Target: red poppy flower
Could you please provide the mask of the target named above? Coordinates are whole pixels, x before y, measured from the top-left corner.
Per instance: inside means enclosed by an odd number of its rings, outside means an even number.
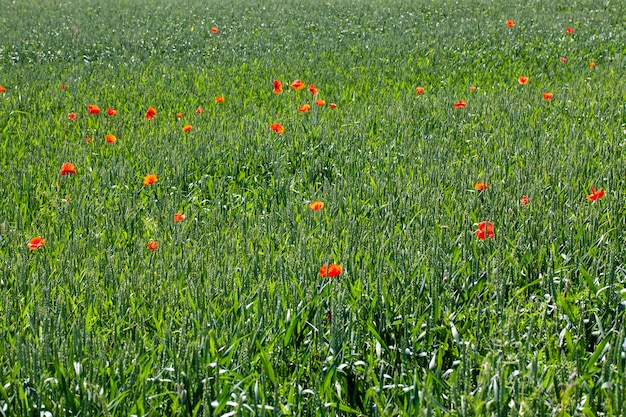
[[[60,175],[64,176],[68,174],[76,174],[75,165],[71,163],[65,162],[67,163],[63,163],[60,171]]]
[[[507,26],[510,27],[510,28],[515,26],[515,24],[513,20],[507,20],[506,23]]]
[[[561,57],[560,60],[562,63],[566,63],[567,62],[567,58],[563,57]]]
[[[483,221],[478,224],[478,230],[475,231],[475,235],[481,240],[489,238],[494,238],[495,236],[494,231],[494,227],[492,223]]]
[[[425,91],[426,90],[422,87],[417,87],[416,90],[416,95],[420,95],[424,93]]]
[[[305,85],[300,79],[296,79],[298,80],[293,81],[291,85],[292,88],[298,91],[304,88],[305,86]]]
[[[153,107],[149,107],[147,110],[145,117],[149,120],[152,120],[153,118],[157,113],[156,109]]]
[[[145,176],[143,182],[143,186],[147,186],[153,184],[159,180],[155,174],[149,174]]]
[[[116,110],[112,108],[108,108],[107,110],[107,114],[110,116],[114,116],[118,113],[117,112]]]
[[[477,182],[474,186],[475,190],[477,191],[481,191],[490,189],[490,187],[487,183],[483,182]]]
[[[592,62],[589,63],[589,68],[592,69],[596,66],[596,63],[592,61]]]
[[[116,140],[116,136],[112,135],[107,135],[106,134],[105,139],[108,143],[115,143],[117,139]]]
[[[4,93],[6,90],[6,88],[2,86],[0,86],[0,93]]]
[[[96,105],[88,105],[88,113],[92,115],[101,113],[100,112],[100,108]]]
[[[605,193],[601,187],[599,190],[595,190],[592,186],[591,189],[592,194],[588,195],[587,196],[586,198],[591,201],[595,201],[603,197],[604,197]]]
[[[566,30],[566,34],[573,34],[574,32],[574,28],[568,27]]]
[[[273,91],[274,94],[280,94],[283,90],[283,86],[282,82],[278,80],[274,80],[273,83],[274,88]]]
[[[90,143],[92,142],[92,138],[88,137],[86,137],[85,140],[86,143]]]
[[[184,214],[176,213],[174,215],[174,222],[176,223],[181,221],[185,219],[187,217]]]
[[[35,237],[31,239],[27,245],[28,249],[34,250],[38,249],[44,246],[45,244],[45,240],[40,237]]]
[[[301,105],[298,109],[298,111],[304,113],[309,111],[311,107],[309,104],[303,104],[305,105]]]
[[[473,85],[472,84],[469,88],[470,91],[475,91],[476,89],[477,88]]]
[[[329,103],[329,107],[332,109],[334,109],[338,106],[334,103]]]
[[[189,124],[187,124],[181,129],[186,132],[192,130],[192,126]]]
[[[211,29],[211,33],[215,34],[218,33],[218,28],[216,27],[212,27]]]
[[[63,89],[67,88],[66,87],[66,86],[63,82],[61,85],[62,90]]]
[[[198,114],[202,114],[203,110],[203,108],[202,107],[198,107],[196,110],[197,115]],[[181,116],[182,118],[182,114],[181,112]]]
[[[453,105],[455,106],[453,107],[458,108],[463,108],[467,106],[467,104],[461,99]]]
[[[323,100],[319,99],[315,101],[315,104],[320,107],[322,107],[327,103]]]
[[[283,133],[284,133],[284,127],[281,125],[277,123],[275,123],[270,125],[270,128],[280,135]]]
[[[73,112],[69,112],[67,116],[69,120],[75,121],[76,119],[76,114]]]
[[[309,204],[309,208],[314,211],[317,211],[323,208],[324,208],[324,202],[320,201],[314,201]]]
[[[309,85],[308,86],[308,90],[314,95],[318,94],[318,90],[317,89],[314,85],[315,84],[311,84]]]
[[[529,204],[529,197],[527,195],[523,195],[520,199],[520,204],[524,205],[525,206]]]
[[[154,252],[156,249],[158,245],[158,242],[154,241],[150,241],[149,243],[148,241],[147,247],[148,247],[150,251]]]
[[[529,78],[526,76],[520,76],[518,79],[519,84],[524,85],[526,85],[528,82]]]
[[[553,93],[549,92],[544,92],[543,95],[544,100],[548,101],[548,100],[552,99],[553,95]]]
[[[342,272],[342,266],[338,264],[331,264],[329,265],[324,265],[320,267],[319,273],[321,276],[328,277],[334,277],[339,276]]]
[[[183,115],[182,112],[178,112],[180,113],[177,113],[177,118],[180,119],[181,119]]]
[[[217,103],[223,103],[224,99],[223,95],[222,95],[218,97],[215,97],[214,101]]]

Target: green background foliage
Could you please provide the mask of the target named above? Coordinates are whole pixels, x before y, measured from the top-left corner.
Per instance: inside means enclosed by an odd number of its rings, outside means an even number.
[[[625,240],[626,140],[626,6],[620,2],[574,1],[516,3],[483,1],[215,1],[183,0],[175,2],[103,1],[6,1],[0,19],[0,133],[0,409],[1,415],[339,415],[626,415],[626,336],[620,304],[626,297]],[[478,240],[473,233],[481,220],[494,222],[495,239]],[[331,263],[341,263],[344,273],[333,279],[319,277],[319,267]],[[319,96],[287,87],[295,78],[317,86]],[[32,252],[25,245],[34,235],[47,239],[44,247]],[[585,198],[592,187],[605,189],[605,197],[592,203]],[[77,175],[59,176],[63,162],[75,163]],[[325,201],[325,208],[315,213],[307,208],[311,200]],[[272,94],[275,78],[286,84],[283,94]],[[336,109],[314,106],[315,97],[337,105]],[[145,188],[141,181],[151,172],[159,181]],[[86,105],[97,104],[104,112],[89,116]],[[149,105],[158,109],[153,121],[143,117]],[[281,136],[269,129],[272,122],[286,126]],[[473,184],[486,181],[491,188],[477,193]],[[145,245],[152,239],[160,243],[153,253]],[[296,111],[305,102],[312,105],[308,114]],[[186,214],[183,223],[172,222],[176,212]],[[114,145],[103,140],[106,133],[118,137]],[[530,77],[527,86],[517,83],[521,74]],[[461,110],[452,105],[461,98],[468,104]],[[530,197],[528,207],[518,203],[522,194]],[[553,100],[544,101],[542,92],[554,92]],[[115,118],[105,115],[108,106],[117,110]]]

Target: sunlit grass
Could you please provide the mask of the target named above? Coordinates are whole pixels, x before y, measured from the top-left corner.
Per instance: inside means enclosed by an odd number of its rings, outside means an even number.
[[[7,3],[0,27],[0,132],[0,347],[0,409],[4,415],[305,415],[626,415],[624,288],[625,107],[626,8],[620,4],[534,2],[521,8],[513,4],[463,1],[438,3],[371,0],[360,2],[203,2],[188,0],[165,5],[130,2]],[[283,92],[274,94],[274,80],[282,80]],[[298,78],[306,85],[298,91],[289,85]],[[89,114],[88,105],[98,105],[101,113]]]

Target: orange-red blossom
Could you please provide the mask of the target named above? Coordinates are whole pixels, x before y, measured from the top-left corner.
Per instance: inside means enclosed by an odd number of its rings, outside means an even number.
[[[38,249],[44,246],[45,244],[45,239],[44,239],[40,237],[35,237],[31,239],[27,245],[28,249],[34,250]]]
[[[300,90],[304,88],[305,86],[305,85],[299,78],[291,83],[291,87],[296,90]]]
[[[274,94],[280,94],[283,90],[283,86],[282,82],[278,80],[274,80],[273,83],[274,88],[273,91]]]
[[[477,238],[482,240],[485,239],[490,238],[494,238],[495,236],[493,223],[485,221],[478,223],[478,230],[475,231],[475,236],[476,234]]]
[[[314,201],[309,204],[309,208],[312,210],[317,211],[323,208],[324,208],[324,202],[320,201]]]
[[[65,162],[67,163],[63,163],[60,171],[60,175],[64,176],[68,174],[74,174],[75,176],[76,172],[75,165],[71,163]]]
[[[605,193],[601,187],[599,190],[594,189],[596,188],[591,187],[591,191],[592,193],[586,197],[587,199],[591,201],[595,201],[603,197],[604,197]]]
[[[143,181],[143,185],[146,186],[156,183],[158,180],[157,176],[154,174],[149,174],[145,176]]]
[[[475,190],[477,191],[481,191],[490,189],[490,186],[485,182],[477,182],[474,186]]]
[[[338,264],[330,264],[328,265],[324,265],[320,267],[319,273],[321,276],[328,277],[334,277],[339,276],[342,272],[342,266]]]
[[[146,116],[145,114],[146,119],[151,120],[152,120],[157,113],[156,109],[153,107],[149,107],[146,112]]]
[[[281,124],[275,123],[270,125],[270,128],[280,135],[283,134],[285,129],[284,128]]]

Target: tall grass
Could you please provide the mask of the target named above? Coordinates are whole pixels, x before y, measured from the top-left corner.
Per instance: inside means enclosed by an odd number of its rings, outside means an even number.
[[[626,7],[620,3],[531,1],[522,8],[511,2],[297,1],[180,1],[169,4],[117,0],[105,4],[83,0],[60,3],[27,1],[5,4],[0,29],[0,148],[0,382],[1,415],[560,415],[626,415],[624,300],[626,295],[624,196],[626,168],[622,147],[626,138],[625,99]],[[493,222],[495,238],[480,240],[474,233],[481,221]],[[288,87],[295,78],[318,87],[318,96]],[[321,277],[320,266],[342,264],[340,277]],[[26,244],[36,235],[46,239],[45,246],[31,251]],[[63,162],[75,163],[77,175],[59,175]],[[591,187],[607,192],[602,199],[587,201]],[[275,78],[285,83],[282,94],[271,93]],[[156,173],[158,182],[143,187],[143,177]],[[326,203],[318,212],[307,207],[314,199]],[[158,109],[153,121],[144,117],[149,105]],[[282,136],[269,129],[273,122],[286,127]],[[97,104],[103,112],[89,116],[88,104]],[[487,182],[489,189],[476,191],[476,182]],[[149,241],[160,242],[155,252],[146,247]],[[182,222],[173,222],[175,212],[186,215]],[[305,103],[312,105],[307,113],[297,111]],[[454,108],[460,98],[468,106]]]

